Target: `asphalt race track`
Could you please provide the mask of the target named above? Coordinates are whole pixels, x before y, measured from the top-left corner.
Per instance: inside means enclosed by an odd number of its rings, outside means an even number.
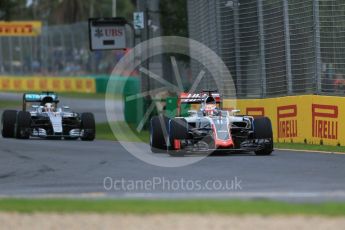
[[[135,198],[231,198],[241,198],[245,199],[258,198],[264,198],[284,200],[305,201],[345,200],[345,155],[333,154],[297,152],[276,150],[272,156],[257,156],[250,154],[240,154],[225,156],[210,156],[192,165],[176,168],[169,168],[154,166],[141,161],[125,151],[119,143],[108,141],[83,142],[79,141],[22,140],[0,138],[0,197],[8,196],[23,197],[31,196],[86,197]],[[153,177],[170,182],[183,180],[192,183],[198,182],[203,184],[210,180],[216,180],[220,183],[235,179],[240,183],[240,187],[220,191],[216,189],[204,190],[194,187],[184,188],[180,185],[168,187],[158,186],[154,189],[138,187],[134,190],[120,187],[122,178],[127,184],[131,181],[154,181]],[[113,182],[118,185],[116,189],[112,188]],[[105,178],[112,179],[104,184]]]

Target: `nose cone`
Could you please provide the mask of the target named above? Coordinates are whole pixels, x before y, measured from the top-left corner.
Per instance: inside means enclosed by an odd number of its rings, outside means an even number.
[[[234,143],[233,143],[232,139],[227,139],[229,140],[216,140],[216,148],[230,148],[234,147]]]

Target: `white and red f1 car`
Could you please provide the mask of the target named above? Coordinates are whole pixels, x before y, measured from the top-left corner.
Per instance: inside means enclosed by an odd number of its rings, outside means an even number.
[[[152,152],[157,153],[162,152],[166,152],[173,156],[182,156],[193,153],[205,153],[209,154],[215,151],[235,152],[238,151],[254,151],[256,155],[270,155],[273,150],[273,133],[270,119],[266,117],[256,117],[241,115],[236,115],[240,110],[234,110],[228,111],[220,109],[221,105],[221,99],[219,94],[213,91],[203,91],[202,93],[196,94],[182,93],[178,99],[178,112],[180,115],[181,105],[186,104],[194,104],[200,107],[198,110],[188,110],[188,116],[184,117],[179,116],[174,118],[169,118],[162,115],[153,117],[150,122],[150,144]]]

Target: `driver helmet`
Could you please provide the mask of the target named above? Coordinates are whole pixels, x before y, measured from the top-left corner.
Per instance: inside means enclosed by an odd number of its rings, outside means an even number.
[[[206,115],[210,115],[209,116],[213,115],[214,111],[216,108],[216,101],[214,97],[210,96],[206,98],[205,101],[205,109],[204,107]]]
[[[47,112],[55,112],[55,108],[54,104],[50,103],[45,103],[44,107],[44,111]]]

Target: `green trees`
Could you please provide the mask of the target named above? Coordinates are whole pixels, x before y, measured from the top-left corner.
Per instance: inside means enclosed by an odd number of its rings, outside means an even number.
[[[161,23],[163,30],[163,35],[168,36],[179,36],[188,37],[188,28],[187,5],[187,1],[185,0],[173,0],[175,1],[167,0],[160,0],[160,7]]]
[[[48,0],[9,0],[7,1],[0,1],[0,20],[41,20],[46,22],[49,24],[68,24],[86,20],[90,17],[112,17],[112,0]],[[117,0],[117,15],[132,19],[132,13],[134,9],[133,1],[123,0]]]

